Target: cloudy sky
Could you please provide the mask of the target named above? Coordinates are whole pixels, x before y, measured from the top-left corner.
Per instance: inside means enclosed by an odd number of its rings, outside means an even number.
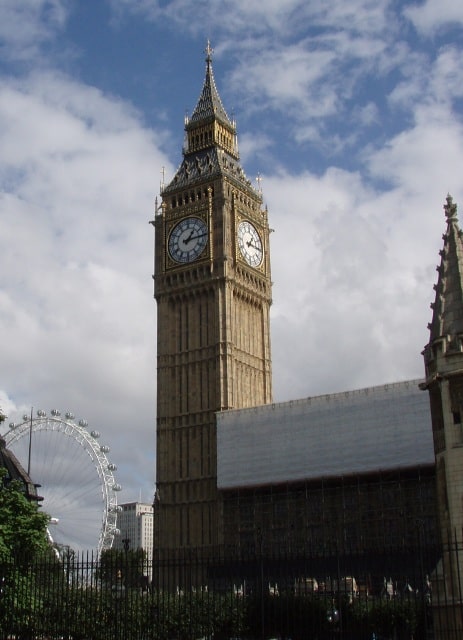
[[[124,489],[119,500],[152,499],[155,476],[155,363],[156,325],[153,292],[153,210],[163,172],[168,182],[181,160],[184,115],[193,111],[205,77],[204,49],[209,38],[214,49],[213,63],[216,82],[227,111],[237,119],[242,165],[251,181],[259,174],[272,228],[272,345],[275,401],[282,401],[423,376],[421,351],[428,338],[427,326],[445,222],[442,208],[448,191],[463,208],[463,4],[454,0],[265,0],[2,0],[0,7],[0,332],[1,340],[0,405],[13,421],[32,408],[71,410],[101,432]]]

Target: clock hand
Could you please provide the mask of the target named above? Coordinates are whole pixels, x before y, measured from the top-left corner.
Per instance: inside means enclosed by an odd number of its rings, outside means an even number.
[[[247,241],[249,242],[246,242],[247,247],[251,247],[255,249],[255,250],[260,252],[262,248],[252,243],[252,241]]]
[[[185,243],[183,244],[188,244],[191,240],[193,236],[194,230],[192,229],[188,238],[185,238],[183,242]]]

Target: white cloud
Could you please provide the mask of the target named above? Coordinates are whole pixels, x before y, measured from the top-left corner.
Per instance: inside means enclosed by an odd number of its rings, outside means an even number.
[[[56,32],[61,30],[66,20],[68,12],[69,0],[36,0],[32,3],[28,0],[3,0],[0,4],[0,41],[4,43],[2,47],[2,56],[7,59],[26,61],[33,60],[37,63],[40,58],[40,46],[55,36]]]
[[[264,4],[258,0],[198,0],[194,3],[189,0],[173,0],[162,4],[157,0],[112,0],[111,4],[115,13],[120,16],[123,10],[143,15],[152,20],[156,20],[163,16],[181,24],[196,34],[201,28],[233,34],[240,34],[244,37],[270,31],[277,37],[293,37],[307,30],[308,26],[348,29],[366,33],[378,33],[391,24],[392,19],[389,0],[357,0],[347,3],[342,0],[334,0],[328,4],[322,0],[314,0],[307,2],[300,0],[267,0]]]
[[[244,95],[249,108],[261,109],[263,102],[269,108],[290,112],[294,116],[304,106],[306,117],[315,116],[327,116],[335,112],[336,100],[336,95],[333,87],[323,84],[323,91],[315,91],[314,87],[324,78],[334,59],[333,53],[328,51],[307,51],[303,46],[286,47],[283,51],[279,49],[268,50],[264,53],[257,55],[250,66],[247,60],[243,61],[240,67],[235,69],[232,79],[232,85],[238,91]],[[256,96],[260,97],[256,103]]]
[[[407,192],[413,194],[423,193],[423,184],[426,184],[428,193],[439,185],[444,194],[449,190],[454,192],[460,187],[459,166],[463,156],[463,128],[452,116],[448,109],[443,105],[418,106],[415,113],[416,124],[408,130],[403,131],[392,139],[381,149],[375,152],[369,159],[370,172],[374,177],[387,180],[406,188]]]
[[[416,29],[425,35],[431,35],[444,27],[463,26],[463,5],[459,2],[455,2],[455,0],[424,0],[426,2],[403,8],[404,15],[412,21]]]
[[[358,121],[364,126],[368,126],[375,123],[378,123],[380,119],[378,106],[372,102],[368,102],[367,104],[359,108],[358,113]]]
[[[154,482],[154,439],[150,434],[154,432],[155,306],[152,296],[153,236],[148,221],[152,217],[156,182],[152,177],[169,162],[157,151],[153,132],[144,129],[132,110],[95,90],[75,82],[63,75],[37,74],[19,82],[4,83],[0,93],[0,142],[3,152],[0,172],[3,232],[0,238],[0,316],[2,320],[2,362],[7,363],[0,375],[0,385],[7,400],[5,411],[17,405],[20,413],[24,397],[37,407],[70,409],[93,424],[113,443],[114,460],[124,459],[126,473],[140,460],[136,445],[128,446],[142,437],[148,443],[143,451],[150,459],[144,486]]]
[[[427,105],[416,104],[413,125],[392,138],[380,149],[366,153],[364,159],[367,172],[363,175],[331,168],[318,178],[307,173],[296,176],[265,176],[265,195],[269,204],[270,224],[277,230],[272,238],[274,293],[272,316],[275,393],[278,400],[359,387],[424,375],[421,351],[428,338],[427,325],[431,318],[429,304],[433,297],[432,286],[436,279],[435,269],[445,223],[441,208],[448,190],[458,202],[463,202],[459,169],[463,161],[463,130],[446,105],[431,103]],[[391,185],[388,189],[368,187],[370,174],[377,185],[386,182]]]

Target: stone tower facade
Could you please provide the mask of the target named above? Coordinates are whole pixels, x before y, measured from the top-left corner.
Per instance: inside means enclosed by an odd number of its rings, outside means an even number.
[[[461,615],[461,603],[463,592],[463,557],[461,551],[463,539],[463,233],[459,227],[457,216],[457,207],[449,194],[444,208],[448,226],[443,237],[443,248],[440,252],[441,261],[438,267],[438,281],[435,287],[435,301],[431,306],[433,310],[432,320],[428,327],[430,331],[430,339],[424,350],[426,382],[424,386],[429,393],[436,465],[438,513],[444,551],[441,567],[434,577],[437,589],[433,602],[436,612],[437,638],[463,638],[463,623]],[[448,635],[451,629],[457,635]],[[461,552],[456,552],[457,544]]]
[[[206,74],[200,97],[191,117],[186,119],[183,159],[171,182],[162,188],[162,203],[157,209],[155,219],[155,260],[154,293],[157,304],[157,532],[155,543],[158,549],[207,548],[223,542],[222,514],[217,484],[216,412],[233,408],[242,408],[272,402],[269,315],[271,300],[271,288],[268,217],[260,192],[251,185],[240,164],[235,123],[227,116],[215,84],[209,43],[206,52]]]

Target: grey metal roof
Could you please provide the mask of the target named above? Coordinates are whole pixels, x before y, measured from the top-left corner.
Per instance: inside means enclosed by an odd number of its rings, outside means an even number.
[[[245,409],[217,413],[218,485],[220,489],[262,485],[388,470],[434,464],[434,455],[428,393],[418,390],[419,379],[403,382]]]

